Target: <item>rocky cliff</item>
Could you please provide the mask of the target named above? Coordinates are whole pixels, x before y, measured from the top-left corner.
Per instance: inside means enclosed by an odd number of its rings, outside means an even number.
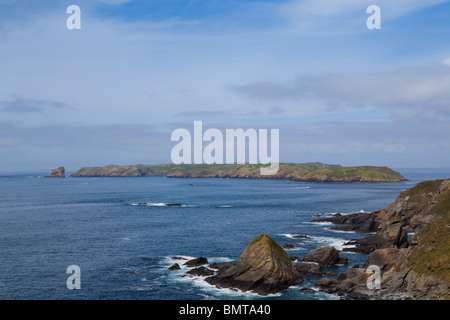
[[[395,201],[384,209],[367,214],[356,214],[347,219],[340,216],[324,219],[336,223],[345,223],[347,228],[355,221],[354,229],[357,230],[364,225],[363,230],[377,229],[376,234],[362,239],[353,241],[357,251],[370,253],[363,267],[351,268],[339,276],[336,280],[324,282],[323,289],[329,292],[336,293],[349,297],[358,298],[365,297],[377,299],[450,299],[449,289],[450,285],[450,179],[421,182],[414,187],[401,193]],[[368,289],[366,282],[370,274],[365,271],[370,265],[378,266],[382,274],[380,289]],[[406,232],[414,232],[411,238],[407,241]],[[371,228],[366,227],[370,224]]]

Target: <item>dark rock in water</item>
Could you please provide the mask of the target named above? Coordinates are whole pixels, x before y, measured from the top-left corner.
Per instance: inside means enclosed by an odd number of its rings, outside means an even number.
[[[185,265],[188,267],[197,267],[203,265],[208,264],[208,260],[204,257],[200,257],[198,258],[186,261],[184,264]]]
[[[65,178],[65,168],[63,167],[58,167],[60,168],[53,169],[51,173],[45,177],[61,178]]]
[[[407,237],[407,233],[402,227],[401,222],[397,221],[389,221],[381,224],[377,233],[376,234],[359,239],[349,241],[344,245],[354,245],[354,248],[345,248],[344,251],[348,251],[364,253],[368,253],[372,252],[377,249],[388,248],[403,248],[408,246]]]
[[[207,266],[212,269],[219,270],[219,272],[222,272],[231,267],[235,266],[236,264],[232,262],[223,262],[219,263],[214,263]]]
[[[363,212],[354,213],[346,215],[336,214],[330,217],[312,220],[311,222],[330,222],[339,226],[331,227],[330,230],[349,231],[363,233],[376,232],[380,222],[375,215]]]
[[[338,264],[344,264],[348,263],[348,259],[346,257],[342,259],[339,255],[339,251],[332,246],[328,246],[326,247],[321,247],[313,250],[299,260],[301,261],[314,262],[321,266],[332,266]]]
[[[314,285],[318,287],[329,287],[338,284],[338,281],[334,279],[324,278],[320,278],[322,279],[317,280]]]
[[[299,273],[300,272],[302,275],[315,276],[315,277],[322,276],[324,273],[325,275],[325,270],[320,266],[318,264],[312,263],[303,263],[305,264],[296,265],[295,267]]]
[[[196,276],[210,276],[214,274],[214,271],[205,267],[201,266],[196,268],[195,268],[188,271],[187,274],[188,274]]]
[[[188,259],[181,257],[177,256],[173,256],[175,257],[172,257],[172,259],[177,260],[188,260]]]
[[[176,263],[174,264],[168,268],[168,270],[173,271],[173,270],[177,270],[181,269],[178,263]]]
[[[299,239],[314,239],[310,237],[305,235],[292,235],[292,238]]]
[[[294,249],[295,247],[295,245],[293,244],[286,244],[281,247],[284,249]]]
[[[173,203],[169,203],[165,204],[165,206],[172,207],[181,207],[182,205],[183,204]]]
[[[244,291],[251,291],[263,295],[274,293],[286,289],[290,286],[302,283],[303,279],[299,272],[294,268],[289,257],[283,249],[273,240],[265,234],[261,234],[251,241],[241,255],[237,264],[211,277],[204,279],[209,283],[215,285],[220,288],[235,288]]]
[[[337,275],[338,274],[332,271],[328,271],[327,273],[326,271],[326,276],[331,277],[336,277]]]
[[[301,292],[310,293],[316,293],[316,291],[310,288],[302,288],[298,290]]]

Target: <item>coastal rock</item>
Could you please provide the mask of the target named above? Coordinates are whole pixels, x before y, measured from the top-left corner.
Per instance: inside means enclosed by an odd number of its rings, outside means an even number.
[[[232,262],[222,262],[218,263],[214,263],[207,266],[212,269],[218,270],[219,273],[224,271],[229,268],[235,266],[236,264]]]
[[[322,247],[315,249],[311,251],[300,259],[300,261],[313,262],[317,263],[320,266],[332,266],[338,264],[347,264],[348,260],[346,257],[342,258],[339,255],[339,251],[332,246],[325,246],[327,247]]]
[[[349,215],[336,214],[330,217],[312,220],[311,222],[330,222],[338,226],[330,227],[331,230],[346,231],[351,231],[361,233],[365,233],[376,232],[380,223],[377,219],[375,215],[370,214],[363,212],[356,212],[358,213],[347,214]]]
[[[336,282],[323,281],[322,290],[340,295],[347,299],[361,299],[365,298],[374,299],[450,299],[450,256],[447,251],[450,246],[450,179],[445,180],[425,181],[401,193],[395,202],[389,205],[384,209],[374,213],[381,222],[376,235],[361,239],[370,253],[363,268],[353,268],[347,270],[337,277]],[[378,266],[382,274],[380,289],[372,290],[367,287],[367,280],[370,275],[366,271],[370,265]],[[407,229],[416,231],[407,243],[405,234]]]
[[[314,285],[317,287],[329,287],[333,285],[335,285],[339,282],[337,280],[328,278],[322,278],[318,280],[317,280]]]
[[[176,263],[172,265],[168,268],[168,270],[173,271],[173,270],[177,270],[181,269],[178,263]]]
[[[203,257],[199,257],[199,258],[189,260],[183,264],[186,265],[188,267],[197,267],[203,265],[208,264],[208,262],[207,258]]]
[[[325,270],[320,266],[318,264],[312,263],[302,263],[304,264],[296,265],[295,266],[295,267],[300,274],[310,276],[314,276],[316,277],[321,276],[325,274]]]
[[[52,170],[50,174],[45,177],[58,178],[65,178],[65,169],[64,167],[60,167]]]
[[[368,253],[372,252],[377,249],[388,248],[403,248],[408,246],[407,236],[407,232],[403,229],[400,221],[387,221],[379,225],[378,230],[376,234],[359,239],[349,241],[344,245],[354,245],[350,248],[345,248],[344,251],[349,251],[363,253]]]
[[[308,240],[314,239],[306,235],[292,235],[292,238],[297,239],[310,239]]]
[[[214,271],[208,268],[201,266],[190,270],[187,272],[186,273],[190,275],[197,276],[210,276],[214,274]]]
[[[303,279],[299,272],[294,268],[289,257],[286,253],[275,241],[265,234],[261,234],[249,243],[241,255],[237,264],[211,277],[206,278],[207,282],[221,288],[235,288],[244,291],[251,291],[263,295],[274,293],[286,289],[290,286],[302,283]]]

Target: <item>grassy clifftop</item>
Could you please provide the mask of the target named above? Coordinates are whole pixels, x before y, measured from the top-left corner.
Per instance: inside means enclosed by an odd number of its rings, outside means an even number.
[[[296,181],[313,182],[393,182],[404,181],[405,179],[401,174],[387,167],[364,166],[352,167],[343,167],[339,165],[331,165],[318,162],[298,164],[292,163],[281,163],[277,174],[269,176],[261,176],[260,169],[265,165],[255,164],[214,164],[210,165],[202,164],[188,164],[176,165],[172,164],[150,165],[132,165],[124,166],[110,165],[102,167],[83,167],[71,175],[73,177],[132,177],[155,176],[164,176],[174,178],[209,178],[207,177],[226,178],[281,179]]]

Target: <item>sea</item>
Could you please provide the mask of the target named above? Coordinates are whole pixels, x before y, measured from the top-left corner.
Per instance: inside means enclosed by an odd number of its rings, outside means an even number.
[[[283,181],[247,179],[139,177],[135,178],[46,178],[38,174],[0,175],[0,299],[79,300],[331,300],[339,297],[321,292],[314,285],[317,278],[306,275],[303,283],[273,295],[261,296],[254,293],[217,288],[205,282],[204,278],[185,275],[189,268],[183,265],[186,259],[206,257],[210,263],[229,261],[236,262],[248,243],[261,233],[266,233],[280,245],[295,244],[294,248],[285,251],[291,256],[301,257],[313,249],[324,246],[332,246],[343,251],[346,241],[366,236],[358,233],[332,231],[328,223],[310,223],[313,219],[335,213],[369,212],[381,209],[395,200],[399,193],[424,180],[450,178],[450,170],[414,169],[397,169],[408,181],[396,183],[303,183]],[[364,263],[367,255],[342,251],[340,255],[349,259],[349,265],[324,268],[338,275],[351,266]],[[176,262],[181,266],[180,270],[169,271],[168,267]],[[298,239],[294,235],[304,235],[310,237]],[[77,266],[78,271],[74,273],[71,266]],[[165,204],[181,204],[169,207]],[[79,288],[72,288],[75,282]]]

